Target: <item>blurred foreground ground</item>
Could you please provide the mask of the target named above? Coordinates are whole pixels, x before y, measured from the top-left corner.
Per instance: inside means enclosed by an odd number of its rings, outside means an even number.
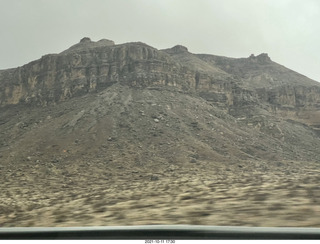
[[[78,165],[80,170],[69,171],[63,174],[59,171],[54,174],[40,174],[41,169],[34,170],[30,173],[22,172],[2,174],[0,185],[0,227],[35,226],[96,226],[129,225],[176,224],[247,226],[284,226],[307,227],[320,227],[320,168],[318,163],[294,162],[278,162],[270,163],[250,162],[246,164],[208,163],[199,164],[188,163],[188,168],[181,165],[167,165],[165,170],[156,171],[156,166],[152,172],[140,170],[133,170],[126,166],[111,167],[83,163]],[[55,171],[55,165],[48,170]]]

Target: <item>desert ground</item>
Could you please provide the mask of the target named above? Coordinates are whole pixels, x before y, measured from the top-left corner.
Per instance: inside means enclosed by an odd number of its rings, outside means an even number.
[[[320,170],[319,163],[287,161],[269,163],[253,161],[249,161],[245,164],[208,162],[198,163],[173,164],[168,163],[152,169],[143,167],[132,170],[129,164],[123,163],[116,166],[114,162],[102,163],[75,162],[76,167],[60,166],[53,163],[49,165],[33,164],[30,170],[22,170],[15,172],[1,170],[0,213],[0,227],[65,226],[105,226],[128,225],[180,224],[203,225],[234,226],[269,226],[320,227]]]

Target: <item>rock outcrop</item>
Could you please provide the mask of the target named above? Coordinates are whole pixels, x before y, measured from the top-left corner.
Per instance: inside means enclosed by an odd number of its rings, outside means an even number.
[[[271,61],[267,54],[261,54],[257,56],[252,55],[248,58],[236,59],[222,57],[211,55],[196,55],[189,53],[187,48],[180,45],[161,51],[142,43],[130,43],[117,45],[112,41],[104,39],[94,43],[86,36],[77,44],[59,54],[45,55],[40,59],[18,68],[0,71],[0,81],[1,91],[0,102],[1,106],[9,104],[16,104],[20,102],[44,105],[48,103],[55,103],[72,97],[99,90],[116,83],[145,87],[152,85],[161,85],[176,86],[185,90],[195,90],[212,92],[212,100],[229,105],[242,104],[249,101],[256,102],[258,98],[275,106],[294,107],[300,107],[305,104],[314,104],[319,102],[319,84],[301,75]],[[305,98],[311,91],[313,95]],[[238,103],[239,95],[243,97]]]
[[[319,202],[320,116],[320,84],[274,62],[265,54],[238,59],[191,53],[181,45],[161,51],[140,42],[117,45],[108,39],[95,42],[86,37],[62,53],[46,55],[40,59],[18,68],[0,71],[0,207],[0,225],[5,227],[42,225],[53,226],[88,225],[162,224],[269,225],[320,226]],[[151,215],[156,216],[156,220],[149,219]],[[277,217],[268,222],[271,216]]]
[[[195,80],[195,72],[187,69],[181,65],[174,62],[167,53],[159,51],[143,43],[131,43],[119,45],[114,45],[113,41],[103,40],[96,42],[91,42],[89,38],[84,38],[77,44],[62,53],[58,54],[45,55],[40,59],[18,68],[0,71],[0,85],[1,89],[0,98],[0,102],[1,106],[20,103],[29,103],[43,105],[63,101],[72,97],[81,95],[91,92],[98,91],[115,83],[126,84],[132,86],[164,85],[188,88],[194,86]]]
[[[250,57],[237,59],[210,55],[189,53],[186,47],[179,45],[163,50],[158,50],[143,43],[129,43],[117,45],[112,41],[105,39],[95,42],[86,37],[76,44],[59,54],[45,55],[40,59],[18,68],[0,71],[0,106],[21,103],[39,105],[43,106],[56,103],[89,93],[101,91],[115,83],[137,87],[160,86],[172,86],[184,91],[195,92],[215,105],[228,111],[234,116],[238,117],[249,116],[250,112],[260,108],[312,126],[316,129],[320,126],[318,119],[320,103],[320,84],[304,76],[286,68],[272,61],[268,55],[264,53],[256,56],[252,54]]]

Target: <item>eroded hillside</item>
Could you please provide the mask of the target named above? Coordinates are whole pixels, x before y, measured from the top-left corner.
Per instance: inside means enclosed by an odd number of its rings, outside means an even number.
[[[18,68],[0,71],[0,171],[1,175],[0,222],[1,226],[52,226],[138,224],[187,224],[283,226],[319,226],[319,196],[317,184],[319,180],[319,96],[320,92],[318,83],[273,62],[266,54],[240,59],[192,54],[184,47],[179,45],[169,49],[159,50],[142,43],[130,43],[117,45],[108,40],[93,42],[85,37],[81,42],[59,54],[52,54]],[[152,220],[150,215],[157,216],[157,220]]]

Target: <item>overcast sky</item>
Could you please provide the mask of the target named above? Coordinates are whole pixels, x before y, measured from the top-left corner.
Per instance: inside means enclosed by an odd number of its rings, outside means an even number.
[[[177,44],[185,45],[191,53],[205,53],[233,57],[247,57],[252,54],[268,53],[272,60],[320,82],[320,0],[314,0],[0,0],[0,69],[20,66],[49,53],[58,53],[79,42],[82,37],[90,37],[94,42],[104,38],[111,39],[118,44],[126,42],[141,41],[159,49],[172,47]]]

